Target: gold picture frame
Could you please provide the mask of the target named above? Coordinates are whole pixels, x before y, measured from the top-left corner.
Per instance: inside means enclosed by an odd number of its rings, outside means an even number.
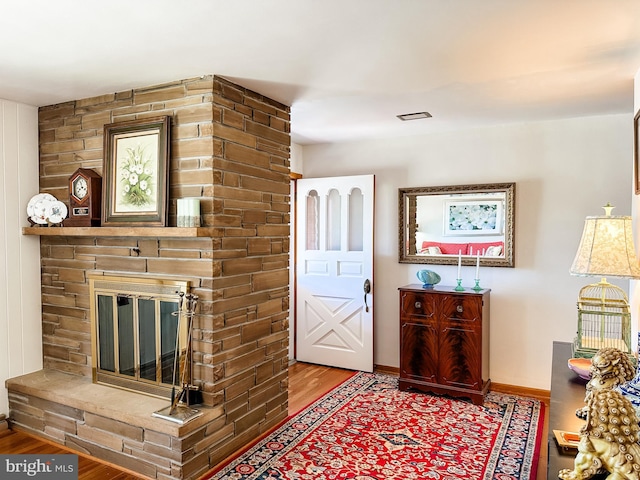
[[[163,226],[167,225],[168,201],[168,171],[170,136],[170,116],[109,124],[104,127],[103,191],[102,214],[101,222],[103,226]]]

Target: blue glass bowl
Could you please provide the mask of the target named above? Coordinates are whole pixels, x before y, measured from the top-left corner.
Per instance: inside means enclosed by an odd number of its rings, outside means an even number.
[[[423,283],[423,288],[433,288],[433,286],[441,281],[440,275],[433,271],[424,269],[425,270],[419,270],[416,274],[417,278]]]

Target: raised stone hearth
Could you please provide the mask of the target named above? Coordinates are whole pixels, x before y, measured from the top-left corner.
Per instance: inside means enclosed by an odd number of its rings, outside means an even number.
[[[166,229],[155,227],[98,227],[26,228],[24,234],[40,235],[44,370],[7,380],[11,425],[155,479],[194,479],[287,417],[289,273],[289,107],[213,75],[196,78],[39,108],[40,190],[68,203],[68,179],[80,166],[102,173],[103,125],[166,115],[171,117],[171,146],[169,170],[169,221]],[[200,298],[193,322],[193,357],[192,384],[203,393],[202,415],[181,425],[165,419],[152,417],[153,412],[168,406],[168,400],[92,382],[92,361],[89,277],[99,275],[165,278],[188,282],[190,292]],[[176,228],[176,199],[194,196],[200,200],[202,228]]]
[[[10,379],[7,383],[12,410],[11,417],[23,429],[37,435],[45,436],[82,453],[97,457],[152,478],[189,478],[195,473],[209,467],[208,446],[219,442],[221,438],[230,434],[230,429],[223,426],[223,407],[198,407],[203,414],[182,425],[152,416],[153,412],[168,406],[169,401],[129,391],[92,383],[90,378],[65,373],[53,370],[42,370],[38,372]],[[217,428],[211,423],[218,418]]]

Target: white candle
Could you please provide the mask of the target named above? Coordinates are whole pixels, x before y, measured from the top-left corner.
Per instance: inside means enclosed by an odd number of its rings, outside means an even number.
[[[475,279],[479,279],[479,275],[480,257],[480,253],[478,250],[477,255],[476,270]]]
[[[461,277],[461,250],[459,250],[458,266],[457,275],[457,279],[460,279]]]
[[[185,225],[186,209],[186,199],[177,199],[177,226],[180,227],[184,227]]]
[[[200,198],[191,198],[190,201],[190,226],[199,227],[201,223],[200,218]]]
[[[199,198],[192,198],[191,201],[191,215],[194,217],[199,217],[200,215],[200,202]]]

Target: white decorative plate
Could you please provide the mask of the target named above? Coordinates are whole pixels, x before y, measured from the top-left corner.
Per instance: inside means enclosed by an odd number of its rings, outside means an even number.
[[[37,204],[44,200],[53,201],[57,200],[53,195],[46,193],[41,193],[33,196],[28,203],[27,210],[27,216],[32,217],[35,215],[35,208]],[[32,218],[34,222],[35,220]]]
[[[62,222],[67,216],[68,211],[66,205],[60,201],[56,200],[51,202],[46,206],[45,213],[48,223],[53,224],[58,224]]]
[[[47,199],[41,199],[32,206],[32,214],[30,217],[31,221],[32,221],[36,224],[46,225],[48,223],[47,218],[47,210],[52,201]]]

